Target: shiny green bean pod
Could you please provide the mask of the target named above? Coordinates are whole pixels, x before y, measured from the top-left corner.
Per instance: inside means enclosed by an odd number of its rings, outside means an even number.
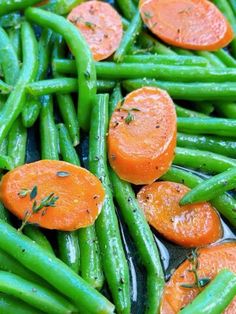
[[[51,286],[40,277],[33,272],[26,268],[13,257],[4,251],[0,249],[0,270],[8,272],[15,274],[20,277],[31,282],[33,282],[39,284],[43,286],[49,287]]]
[[[80,138],[80,131],[78,117],[77,117],[73,99],[71,95],[69,94],[56,94],[57,103],[63,120],[67,129],[68,129],[73,145],[76,146],[79,144]],[[55,40],[54,44],[53,53],[53,58],[59,58],[64,57],[65,52],[64,49],[64,42],[61,36],[58,36]],[[53,76],[56,77],[60,77],[60,75],[55,71],[53,71]]]
[[[58,93],[63,93],[61,94],[69,93],[78,92],[77,83],[78,85],[77,79],[73,78],[69,78],[63,77],[61,78],[49,79],[31,83],[27,85],[27,92],[32,95],[37,96],[42,96],[47,94]],[[113,89],[115,85],[115,81],[103,80],[98,80],[97,83],[97,88],[99,92],[107,92]]]
[[[58,232],[57,234],[59,254],[60,259],[65,263],[73,270],[78,274],[80,267],[80,249],[78,239],[78,231],[71,232]],[[80,166],[80,161],[76,151],[72,144],[70,136],[68,131],[64,124],[59,124],[57,125],[59,137],[60,152],[64,161]]]
[[[190,134],[178,133],[177,136],[177,146],[182,147],[196,149],[203,150],[211,152],[233,158],[236,158],[236,142],[231,140],[224,139],[226,138],[203,135],[194,135]]]
[[[48,95],[44,95],[46,96],[43,96],[41,101],[42,105],[40,113],[40,127],[41,149],[41,158],[44,159],[58,160],[59,159],[58,148],[59,150],[58,132],[54,121],[53,110],[53,106],[52,97]]]
[[[175,104],[176,113],[178,117],[197,117],[208,118],[208,116],[202,113],[185,108],[184,108],[180,106]]]
[[[169,82],[146,79],[137,79],[135,80],[127,80],[122,82],[122,86],[128,91],[132,91],[145,86],[151,86],[163,89],[167,91],[173,99],[177,99],[197,101],[215,100],[217,101],[221,100],[228,101],[232,101],[236,100],[236,84],[231,82],[225,83],[190,83]]]
[[[223,172],[229,169],[229,168],[236,167],[236,160],[230,158],[222,155],[206,151],[199,150],[195,149],[176,147],[175,153],[175,157],[173,161],[174,164],[185,167],[189,167],[193,169],[206,172],[211,174],[214,173],[214,174]]]
[[[25,127],[24,127],[20,118],[19,116],[14,122],[8,136],[8,154],[12,159],[14,162],[14,167],[17,167],[24,164],[25,163],[26,153],[27,135],[27,131]]]
[[[11,12],[17,11],[18,10],[22,10],[28,7],[40,2],[42,0],[23,0],[19,1],[13,0],[1,0],[0,15],[1,16],[2,16]]]
[[[93,99],[96,93],[96,71],[91,52],[84,38],[75,26],[64,18],[58,15],[36,8],[28,8],[25,12],[25,16],[32,21],[44,27],[50,28],[54,31],[61,34],[64,38],[69,46],[72,53],[75,56],[78,74],[79,101],[78,112],[79,122],[82,129],[88,130],[90,121],[90,116],[92,104]]]
[[[47,73],[50,61],[50,57],[52,38],[52,31],[47,29],[44,29],[41,36],[40,37],[38,47],[38,55],[39,63],[38,70],[35,81],[37,81],[45,78]],[[39,98],[37,97],[32,97],[28,96],[27,100],[24,107],[22,111],[22,120],[25,127],[32,127],[37,119],[39,115],[41,107],[41,103]]]
[[[114,55],[113,59],[117,62],[119,63],[123,61],[124,57],[129,51],[129,50],[134,43],[137,37],[141,31],[142,25],[142,20],[138,9],[136,13],[133,17],[131,23],[130,23],[128,28],[123,36],[119,46]]]
[[[208,63],[206,59],[201,57],[194,56],[190,56],[166,55],[151,54],[149,55],[125,55],[123,61],[123,62],[128,63],[141,63],[145,64],[148,63],[164,65],[168,65],[187,66],[199,66],[204,67],[208,65]],[[61,60],[55,60],[55,66],[57,61],[63,61]]]
[[[138,39],[138,44],[143,48],[147,49],[152,52],[155,53],[162,55],[177,55],[173,50],[163,44],[159,42],[151,36],[144,32],[142,32]]]
[[[161,180],[170,181],[184,184],[190,188],[193,188],[205,181],[204,180],[198,176],[192,173],[183,169],[179,168],[171,167],[167,172],[166,174],[161,177]],[[236,204],[236,200],[228,194],[226,193],[216,197],[215,199],[211,200],[211,204],[230,222],[232,226],[236,227],[236,210],[235,212]]]
[[[4,82],[0,79],[0,94],[7,94],[11,93],[12,89],[13,89],[12,86],[9,85]]]
[[[9,294],[37,308],[50,314],[60,314],[79,313],[74,306],[60,295],[44,287],[26,280],[14,274],[8,272],[0,271],[0,291],[4,293]]]
[[[34,308],[26,303],[18,299],[8,295],[0,293],[0,313],[3,314],[15,314],[17,308],[17,314],[43,314],[43,312]]]
[[[21,23],[23,19],[22,15],[18,12],[12,12],[14,13],[7,14],[0,17],[0,26],[4,28],[18,28]]]
[[[233,167],[204,181],[204,182],[200,184],[186,194],[180,201],[180,205],[192,204],[193,203],[204,201],[208,201],[215,198],[218,195],[222,194],[227,191],[234,189],[236,186],[236,167]]]
[[[109,103],[109,117],[111,117],[111,116],[118,104],[123,98],[121,90],[121,86],[120,83],[117,83],[115,87],[112,92]]]
[[[151,231],[145,218],[143,213],[138,204],[134,193],[130,184],[121,180],[111,169],[111,179],[114,191],[114,195],[117,201],[124,220],[135,243],[142,262],[146,269],[147,275],[147,297],[145,313],[152,314],[158,313],[164,284],[164,277],[161,263],[157,248]]]
[[[131,20],[135,14],[137,9],[136,8],[132,0],[117,0],[117,4],[119,7],[121,11],[123,16],[129,20]]]
[[[34,226],[29,224],[24,227],[23,232],[26,235],[31,239],[41,246],[43,248],[52,254],[54,254],[53,248],[52,247],[50,243],[47,239],[45,235],[40,231],[40,229]]]
[[[224,68],[225,66],[223,62],[219,59],[219,57],[212,53],[207,51],[195,51],[195,53],[197,56],[204,57],[207,61],[208,59],[209,64],[214,67],[220,68]]]
[[[113,299],[115,304],[117,313],[129,314],[131,310],[131,304],[129,272],[128,266],[123,247],[117,218],[113,201],[113,197],[111,189],[111,184],[107,164],[107,156],[106,137],[108,126],[108,102],[109,98],[107,94],[97,96],[93,109],[91,117],[92,121],[91,125],[89,141],[89,170],[100,179],[106,192],[105,200],[100,214],[95,223],[99,245],[101,252],[103,268],[105,276],[107,282]],[[114,96],[112,102],[116,102],[117,94],[115,99]],[[112,103],[110,107],[114,107]]]
[[[178,131],[195,134],[211,134],[223,136],[235,137],[236,135],[236,119],[210,118],[207,119],[203,118],[178,118],[177,121],[177,125]]]
[[[95,290],[73,271],[64,263],[45,250],[12,227],[0,219],[0,248],[16,259],[27,268],[39,275],[49,283],[57,290],[64,295],[75,304],[78,308],[82,308],[85,313],[98,314],[104,313],[105,314],[112,314],[114,311],[114,307],[112,303],[108,301],[105,297]]]
[[[220,50],[213,52],[212,53],[220,59],[224,64],[225,65],[228,67],[236,67],[236,61],[228,52],[223,49],[220,49]]]
[[[9,85],[14,85],[19,75],[20,68],[18,58],[7,33],[4,29],[0,27],[0,63],[2,67],[5,80]]]
[[[12,158],[8,156],[4,155],[0,155],[0,169],[8,170],[12,170],[14,167],[14,162]]]
[[[20,28],[10,28],[8,31],[8,35],[12,45],[16,53],[18,60],[21,60],[22,58],[21,40],[20,35]]]
[[[192,302],[179,312],[181,314],[193,314],[191,313],[200,314],[220,314],[224,312],[224,311],[234,298],[236,294],[236,274],[226,269],[222,269],[216,276],[207,286],[207,287],[196,296]]]
[[[0,144],[4,138],[7,134],[11,127],[13,123],[20,114],[25,103],[26,98],[25,85],[34,79],[36,75],[38,66],[38,49],[36,39],[32,28],[27,22],[23,22],[21,29],[21,33],[23,52],[23,65],[18,79],[14,89],[8,98],[4,106],[1,111],[0,118],[1,118],[0,133]]]
[[[234,119],[236,119],[236,103],[234,103],[228,102],[230,103],[218,103],[214,104],[215,107],[217,112],[221,115],[222,115],[227,118]]]

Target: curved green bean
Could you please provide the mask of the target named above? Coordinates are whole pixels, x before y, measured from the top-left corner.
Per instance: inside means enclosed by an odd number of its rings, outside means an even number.
[[[14,167],[16,167],[24,164],[25,163],[26,153],[27,133],[27,131],[25,127],[24,127],[20,118],[17,118],[14,122],[10,130],[8,137],[8,156],[10,156],[14,162]]]
[[[8,272],[0,271],[0,291],[4,293],[9,294],[20,299],[25,302],[37,308],[50,314],[59,314],[78,313],[75,307],[60,295],[44,287],[26,280],[14,274]]]
[[[190,134],[178,133],[177,136],[177,145],[181,147],[191,148],[196,149],[208,151],[219,154],[227,156],[227,157],[236,158],[236,142],[231,140],[231,141],[221,137],[208,136],[204,135],[194,135]]]
[[[129,270],[122,244],[118,222],[113,201],[113,198],[107,165],[107,157],[106,136],[108,125],[108,102],[109,98],[107,94],[105,95],[98,95],[94,105],[91,118],[93,122],[91,125],[89,141],[89,170],[100,179],[105,189],[106,195],[102,210],[98,218],[95,223],[97,235],[102,257],[102,261],[105,277],[111,292],[112,297],[116,306],[117,313],[129,314],[131,310],[130,298],[131,300],[130,291]]]
[[[164,89],[175,99],[190,100],[196,101],[215,100],[233,101],[236,100],[236,84],[231,82],[225,83],[188,83],[168,82],[144,79],[137,79],[135,80],[127,80],[122,82],[122,86],[128,91],[132,91],[136,89],[140,88],[144,86],[151,86]]]
[[[121,87],[120,83],[117,83],[115,87],[112,92],[109,103],[109,117],[111,117],[111,116],[118,104],[123,98],[121,91]]]
[[[5,136],[6,136],[12,125],[21,112],[26,99],[25,85],[34,79],[36,75],[37,71],[38,64],[37,44],[33,29],[31,27],[26,21],[22,25],[21,32],[23,52],[23,64],[20,75],[17,81],[16,85],[14,89],[8,98],[1,111],[0,116],[1,121],[0,130],[0,144]]]
[[[210,65],[211,66],[219,68],[224,68],[225,66],[223,62],[219,59],[219,57],[212,53],[207,51],[195,51],[195,53],[197,56],[204,57],[207,61],[208,59],[208,61]]]
[[[23,0],[19,1],[13,0],[1,0],[0,15],[1,16],[9,13],[15,11],[24,9],[35,4],[40,2],[42,0]]]
[[[135,5],[134,5],[132,0],[117,0],[117,3],[121,11],[123,16],[129,20],[131,20],[135,14],[137,9],[136,9]]]
[[[178,118],[177,121],[177,125],[178,131],[195,134],[211,134],[223,136],[235,137],[236,135],[236,118],[235,120],[231,119],[215,118],[207,118],[209,119],[201,118]]]
[[[164,278],[161,264],[157,248],[153,238],[153,236],[142,211],[139,206],[135,197],[135,195],[130,184],[121,180],[111,169],[111,180],[113,184],[114,194],[125,222],[128,226],[130,234],[134,240],[142,262],[146,269],[147,275],[147,299],[145,313],[152,314],[156,314],[159,308],[164,284]]]
[[[161,180],[163,180],[175,182],[184,184],[190,188],[193,188],[205,181],[201,178],[199,176],[195,175],[189,171],[182,169],[174,167],[171,167],[165,175],[161,177]],[[236,200],[228,194],[226,193],[216,197],[215,199],[211,200],[211,204],[232,224],[232,226],[236,227],[236,210],[235,212],[236,204]]]
[[[178,117],[197,117],[208,118],[208,116],[202,113],[185,108],[184,108],[180,106],[175,104],[176,113]]]
[[[175,157],[173,161],[174,164],[185,167],[189,167],[196,170],[200,171],[205,171],[209,173],[220,173],[225,171],[232,167],[236,167],[236,160],[214,153],[206,151],[199,150],[187,148],[176,147],[175,153]]]
[[[85,312],[93,314],[98,314],[102,313],[107,314],[112,314],[114,311],[114,306],[103,296],[72,271],[69,267],[28,238],[17,231],[17,230],[0,219],[0,248],[12,256],[27,268],[39,275],[74,303],[78,308],[82,308]]]
[[[232,119],[236,119],[236,103],[215,103],[214,105],[216,109],[216,110],[219,114],[224,116],[225,117]]]
[[[224,311],[234,298],[236,294],[236,275],[232,272],[226,269],[220,271],[217,275],[201,293],[188,305],[180,311],[180,314],[190,314],[194,313],[201,314],[220,314],[224,312]]]
[[[136,13],[133,17],[131,22],[128,27],[128,28],[123,36],[119,46],[114,55],[113,59],[118,63],[123,61],[124,57],[129,51],[129,50],[134,43],[141,30],[142,26],[142,20],[138,9]]]
[[[91,52],[84,38],[75,26],[64,18],[55,14],[40,9],[34,8],[28,8],[25,12],[26,17],[32,21],[37,23],[41,26],[50,28],[54,31],[61,34],[64,38],[70,48],[70,50],[75,57],[76,63],[79,79],[78,78],[79,97],[78,116],[80,125],[84,130],[88,130],[89,126],[91,108],[93,99],[96,93],[96,71]]]
[[[180,201],[180,205],[192,204],[193,203],[204,201],[208,201],[215,198],[218,194],[219,195],[236,187],[236,167],[233,167],[224,172],[221,173],[213,177],[206,180],[197,186],[185,195]]]
[[[3,314],[15,314],[17,308],[17,314],[42,314],[44,313],[40,311],[35,308],[32,307],[26,303],[22,301],[11,296],[9,296],[5,294],[0,294],[0,312]]]
[[[220,50],[213,52],[212,53],[216,56],[228,67],[236,67],[236,61],[228,52],[223,49],[220,49]]]
[[[12,45],[7,33],[5,32],[3,28],[0,27],[0,63],[2,67],[4,76],[6,83],[10,84],[11,85],[15,84],[19,75],[19,73],[20,69],[17,55]]]

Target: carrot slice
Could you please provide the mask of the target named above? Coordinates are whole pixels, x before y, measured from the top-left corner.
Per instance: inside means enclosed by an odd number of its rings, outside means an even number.
[[[206,0],[153,0],[140,0],[140,12],[144,22],[153,33],[159,37],[165,42],[172,45],[188,49],[199,50],[217,50],[225,46],[230,43],[234,36],[232,28],[223,15],[214,4]]]
[[[180,286],[184,284],[194,283],[194,274],[190,272],[191,266],[190,261],[186,260],[177,268],[169,281],[166,285],[164,289],[161,305],[161,314],[175,314],[179,313],[180,309],[190,303],[198,294],[200,292],[198,288],[185,288]],[[207,278],[212,279],[223,269],[228,269],[236,273],[236,242],[227,242],[198,250],[199,257],[198,258],[199,263],[198,274],[199,278]],[[236,296],[234,299],[224,312],[224,314],[232,314],[236,313]]]
[[[72,10],[68,16],[68,20],[72,22],[83,34],[92,52],[94,59],[98,61],[105,59],[112,55],[119,46],[123,33],[122,23],[121,18],[117,12],[113,9],[110,4],[99,1],[89,1],[79,5]]]
[[[149,87],[144,87],[127,95],[124,101],[118,105],[111,118],[108,137],[108,147],[109,159],[111,166],[120,178],[134,184],[147,184],[153,182],[167,171],[174,157],[174,151],[176,144],[176,116],[174,106],[172,100],[166,92],[160,89]]]
[[[148,221],[159,233],[169,240],[179,245],[186,247],[197,247],[209,244],[216,241],[222,237],[222,229],[219,216],[213,207],[207,202],[183,206],[178,205],[180,200],[190,189],[184,185],[171,182],[155,182],[150,185],[145,186],[140,190],[137,196],[139,204],[143,210]]]
[[[44,228],[70,231],[93,224],[101,209],[104,198],[104,190],[98,178],[85,169],[62,161],[50,160],[43,160],[21,166],[9,172],[3,177],[0,186],[0,198],[6,208],[8,209],[19,218],[23,220],[29,212],[32,213],[33,204],[35,200],[38,206],[41,203],[42,199],[54,192],[54,197],[58,198],[55,203],[55,207],[44,208],[37,213],[34,213],[29,220],[30,223],[35,223]],[[37,195],[32,191],[35,186],[37,187]]]

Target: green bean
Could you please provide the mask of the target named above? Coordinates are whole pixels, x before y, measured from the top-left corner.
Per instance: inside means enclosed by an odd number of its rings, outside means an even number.
[[[59,254],[60,259],[65,263],[73,270],[77,273],[79,272],[80,264],[80,251],[78,239],[78,231],[71,232],[58,232],[57,237],[58,240]],[[63,160],[79,166],[80,162],[77,154],[71,142],[70,136],[64,124],[57,124],[58,129],[59,137],[60,150]]]
[[[236,187],[236,167],[233,167],[219,174],[218,174],[211,178],[205,181],[197,186],[185,195],[180,201],[180,205],[192,204],[193,203],[204,201],[208,201],[215,198],[218,194],[219,195]]]
[[[68,129],[73,145],[76,146],[79,144],[80,139],[79,128],[79,124],[75,109],[74,103],[72,98],[70,94],[57,94],[56,97],[60,112],[67,129]],[[56,39],[54,44],[53,55],[54,59],[56,57],[64,57],[64,42],[60,36],[59,35]],[[60,77],[60,75],[55,71],[53,71],[53,76],[56,77]]]
[[[17,118],[14,122],[8,136],[8,154],[12,159],[14,162],[14,167],[16,167],[24,164],[25,162],[26,152],[27,132],[26,128],[24,127],[20,118]]]
[[[159,42],[155,39],[146,33],[144,32],[142,32],[138,39],[138,41],[141,47],[149,50],[155,53],[162,55],[176,55],[176,53],[171,49],[167,47],[163,44]]]
[[[17,55],[12,45],[7,33],[5,32],[3,28],[0,27],[0,63],[1,63],[6,83],[10,84],[11,85],[15,84],[16,81],[19,75],[19,71],[20,69],[18,60]]]
[[[232,101],[236,100],[236,84],[228,82],[229,83],[188,83],[168,82],[152,80],[142,79],[138,79],[132,80],[123,81],[122,86],[128,91],[132,91],[136,89],[140,88],[144,86],[151,86],[164,89],[175,99],[189,100],[198,101],[217,100]]]
[[[8,35],[12,45],[14,49],[17,56],[18,60],[21,60],[22,58],[21,40],[20,33],[20,28],[10,28],[8,31]]]
[[[148,55],[128,55],[124,56],[123,62],[128,63],[142,63],[144,64],[149,63],[163,65],[168,65],[187,66],[199,66],[204,67],[208,64],[206,59],[201,57],[193,56],[185,56],[169,55],[165,55],[152,54]],[[56,66],[58,61],[60,66],[60,62],[64,62],[62,60],[54,60]]]
[[[236,13],[236,1],[234,0],[228,0],[229,4],[230,4],[231,8],[233,10],[234,16]]]
[[[122,100],[123,96],[122,96],[120,83],[117,83],[111,95],[109,105],[109,116],[110,118],[112,114],[120,101]]]
[[[108,300],[94,289],[71,270],[71,269],[58,259],[53,256],[31,240],[17,231],[17,230],[1,220],[0,221],[0,248],[15,258],[27,268],[39,275],[64,295],[68,297],[78,308],[82,308],[87,313],[101,314],[100,313],[109,314],[113,313],[114,307]]]
[[[6,136],[12,125],[21,112],[26,99],[25,86],[28,82],[33,80],[36,76],[38,64],[37,57],[37,44],[35,36],[33,30],[30,25],[26,21],[22,25],[21,32],[23,51],[23,66],[21,72],[14,89],[8,98],[4,106],[1,111],[0,116],[1,121],[0,130],[0,144],[5,136]]]
[[[40,277],[33,272],[26,268],[13,257],[8,254],[2,250],[0,248],[0,270],[8,272],[15,274],[24,279],[41,285],[44,286],[50,287],[51,286]]]
[[[235,141],[231,141],[224,138],[211,136],[199,135],[194,135],[181,133],[177,133],[177,145],[181,147],[192,148],[208,151],[219,154],[227,156],[232,158],[236,158],[236,143]]]
[[[117,0],[117,3],[121,11],[123,16],[129,20],[131,20],[135,14],[137,9],[136,8],[132,1],[133,0]]]
[[[96,69],[98,78],[103,79],[128,79],[145,77],[146,78],[153,78],[163,80],[175,81],[190,82],[226,82],[224,81],[235,82],[236,80],[236,69],[232,68],[228,68],[222,69],[207,67],[191,67],[191,71],[188,66],[180,66],[164,65],[154,64],[126,63],[118,64],[111,62],[96,62]],[[70,62],[70,72],[75,72],[75,68],[73,68]],[[64,73],[68,69],[63,69]]]
[[[42,97],[42,105],[40,115],[40,124],[41,146],[41,158],[44,159],[58,160],[59,159],[58,150],[58,134],[53,115],[53,108],[52,97],[48,95],[46,95]]]
[[[4,82],[0,79],[0,94],[9,94],[12,90],[12,86],[9,85]]]
[[[134,193],[130,184],[121,180],[111,169],[111,179],[114,190],[114,194],[125,222],[128,225],[129,231],[135,243],[142,262],[146,269],[147,273],[147,304],[145,313],[156,314],[159,308],[164,282],[164,278],[161,264],[157,248],[150,229],[147,223],[143,213],[138,204]]]
[[[38,51],[38,55],[39,63],[37,75],[35,80],[37,81],[45,78],[47,73],[49,64],[50,62],[50,57],[49,59],[50,54],[52,38],[52,33],[49,29],[44,29],[41,36],[39,40]],[[39,115],[41,107],[41,103],[39,98],[35,97],[28,97],[25,105],[22,112],[22,120],[25,127],[32,127],[37,119]]]
[[[189,167],[197,170],[204,171],[211,173],[219,173],[223,172],[232,167],[236,167],[236,160],[217,154],[210,152],[193,149],[177,147],[175,151],[175,157],[173,163],[180,166]]]
[[[204,57],[207,61],[208,59],[209,64],[214,67],[220,68],[224,68],[225,66],[223,62],[214,54],[210,52],[206,51],[195,51],[196,55],[201,56],[199,57]]]
[[[0,310],[1,314],[15,314],[17,308],[17,314],[42,314],[44,313],[40,311],[21,301],[20,300],[8,295],[4,294],[0,294]]]
[[[138,9],[136,13],[133,17],[131,22],[122,39],[120,44],[113,57],[116,62],[118,62],[118,63],[123,61],[124,57],[128,52],[130,48],[134,43],[141,30],[142,26],[142,20]]]
[[[236,103],[227,103],[221,102],[223,103],[215,103],[214,105],[218,113],[228,118],[235,119],[236,119]]]
[[[23,19],[23,18],[19,12],[15,12],[13,13],[7,14],[3,16],[0,17],[0,26],[4,28],[18,28],[20,25]]]
[[[198,112],[185,108],[184,108],[180,106],[175,104],[176,113],[178,117],[197,117],[208,118],[208,116]]]
[[[14,167],[14,162],[11,157],[3,155],[0,155],[0,169],[8,170],[12,170]]]
[[[180,314],[190,314],[194,313],[199,314],[220,314],[224,312],[224,311],[234,298],[236,294],[236,275],[232,272],[226,269],[220,271],[217,275],[201,293],[188,305],[180,311]]]
[[[96,74],[95,67],[92,56],[91,52],[84,38],[75,26],[64,18],[55,14],[40,9],[34,8],[28,8],[25,12],[26,17],[32,21],[37,23],[41,26],[50,28],[54,31],[61,34],[64,38],[70,48],[70,50],[75,57],[78,74],[79,100],[78,112],[79,122],[82,129],[88,130],[89,126],[90,118],[90,113],[93,99],[96,93]]]
[[[76,6],[81,3],[81,0],[62,0],[58,1],[56,0],[51,0],[49,3],[42,6],[41,7],[46,10],[53,12],[60,15],[64,15],[68,13]]]
[[[215,52],[211,52],[216,56],[228,67],[236,67],[236,60],[227,52],[223,49],[221,49]]]
[[[188,50],[176,47],[172,47],[172,50],[178,54],[178,55],[185,56],[194,56],[193,52],[192,52]]]
[[[40,2],[42,0],[23,0],[19,1],[13,0],[1,0],[0,15],[1,16],[9,13],[14,11],[21,10]]]
[[[0,291],[4,293],[12,295],[33,306],[37,308],[50,314],[57,314],[78,313],[73,305],[71,304],[65,299],[60,295],[44,287],[26,280],[14,274],[8,273],[9,272],[0,271]]]
[[[0,219],[4,220],[4,221],[9,223],[10,225],[10,216],[9,211],[5,208],[1,202],[0,203]]]
[[[73,78],[67,78],[64,77],[60,78],[45,80],[40,81],[31,83],[27,85],[27,92],[32,95],[35,96],[40,96],[48,94],[57,93],[63,93],[61,94],[67,93],[78,92],[78,90],[77,86],[78,82],[77,79]],[[108,91],[113,89],[115,85],[115,81],[97,81],[97,87],[99,92],[103,92]]]
[[[0,144],[0,155],[7,155],[7,151],[8,141],[6,137]]]
[[[184,184],[190,188],[193,188],[205,181],[204,180],[198,176],[193,174],[189,171],[184,170],[173,167],[171,167],[165,175],[161,177],[161,180],[163,180],[175,182]],[[226,193],[219,196],[212,200],[211,199],[211,203],[232,225],[232,226],[236,227],[236,210],[235,212],[236,204],[236,200],[228,194],[227,195]]]
[[[178,117],[177,122],[178,131],[195,134],[212,134],[225,136],[229,136],[233,137],[236,136],[236,120],[231,119],[215,118],[207,118],[209,119],[201,118],[179,118]]]
[[[113,198],[107,165],[107,157],[106,136],[108,125],[108,95],[98,95],[94,105],[91,117],[92,121],[91,125],[89,141],[89,165],[90,171],[100,179],[106,192],[106,195],[102,210],[95,224],[102,257],[102,262],[105,275],[109,287],[116,307],[117,313],[130,313],[131,308],[130,299],[131,299],[130,294],[129,273],[128,266],[122,244],[118,222],[113,201]]]
[[[43,248],[52,254],[54,254],[53,248],[52,247],[50,243],[47,239],[45,235],[36,227],[32,225],[26,225],[23,230],[24,234],[28,236],[31,239],[41,246]]]

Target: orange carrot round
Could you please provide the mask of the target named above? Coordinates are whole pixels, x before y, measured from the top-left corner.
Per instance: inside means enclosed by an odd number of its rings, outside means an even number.
[[[141,0],[139,6],[141,15],[144,22],[151,31],[165,42],[169,44],[187,49],[200,50],[209,50],[213,51],[224,47],[231,42],[234,36],[232,28],[223,15],[214,4],[207,0],[154,0]]]
[[[127,95],[123,103],[119,103],[111,118],[108,137],[108,151],[110,164],[119,177],[126,181],[136,184],[147,184],[153,182],[167,171],[174,157],[174,151],[176,144],[176,118],[175,109],[172,100],[166,92],[160,89],[149,87],[144,87]]]
[[[96,61],[99,61],[107,58],[113,54],[119,46],[123,33],[122,23],[121,18],[118,13],[114,10],[110,4],[99,1],[89,1],[79,5],[72,10],[68,16],[68,20],[72,22],[81,31],[85,38],[92,52],[93,56]]]
[[[194,276],[193,272],[189,272],[192,266],[188,259],[177,268],[169,281],[166,285],[164,289],[161,305],[161,314],[175,314],[179,313],[180,309],[190,303],[201,291],[199,288],[185,288],[180,285],[187,284],[194,284]],[[198,257],[199,267],[197,271],[199,279],[202,278],[207,278],[212,279],[223,269],[228,269],[236,273],[236,242],[234,241],[211,246],[204,248],[198,250]],[[224,312],[224,314],[232,314],[236,313],[236,296],[234,299]]]
[[[178,205],[180,200],[190,189],[184,185],[171,182],[155,182],[150,185],[145,186],[140,190],[137,196],[139,204],[143,210],[148,221],[159,233],[169,240],[179,245],[186,247],[197,247],[209,244],[214,242],[221,238],[222,234],[222,229],[219,216],[213,207],[207,202],[183,206]]]
[[[6,208],[19,218],[23,220],[27,219],[31,223],[37,224],[43,228],[70,231],[93,224],[101,209],[104,198],[104,190],[98,178],[85,169],[62,161],[50,160],[43,160],[24,165],[14,169],[3,176],[0,186],[0,198]],[[42,200],[52,195],[55,200],[53,206],[45,207],[33,214],[33,210],[42,204]]]

